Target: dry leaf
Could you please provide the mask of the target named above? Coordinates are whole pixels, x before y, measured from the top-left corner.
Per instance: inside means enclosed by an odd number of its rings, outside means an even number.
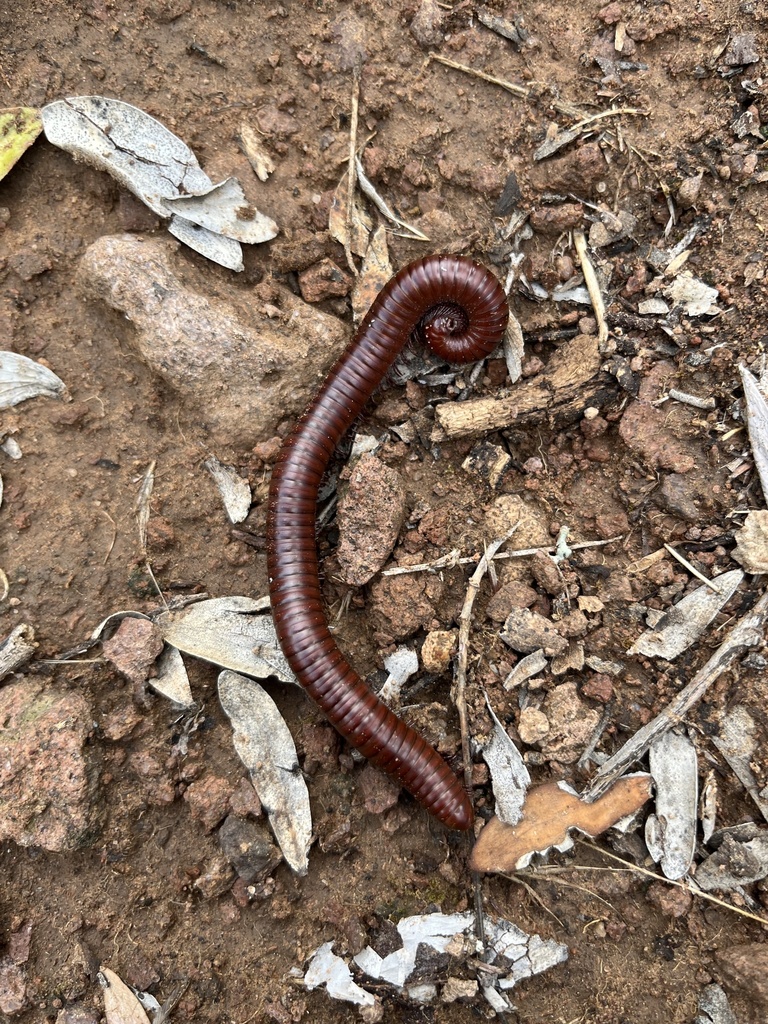
[[[367,248],[359,276],[356,280],[352,295],[352,303],[355,320],[359,322],[372,305],[377,295],[394,274],[389,259],[385,227],[381,224],[374,233]]]
[[[621,778],[605,796],[590,804],[584,802],[560,783],[548,783],[528,791],[521,819],[516,826],[508,826],[495,817],[483,829],[472,852],[470,864],[473,870],[484,872],[511,872],[527,865],[534,853],[542,853],[550,848],[568,848],[571,844],[568,830],[575,828],[591,837],[595,837],[637,810],[649,799],[651,791],[651,777],[645,774]]]
[[[138,999],[131,990],[114,972],[102,966],[99,971],[99,981],[103,989],[105,1013],[107,1024],[149,1024],[149,1018]]]

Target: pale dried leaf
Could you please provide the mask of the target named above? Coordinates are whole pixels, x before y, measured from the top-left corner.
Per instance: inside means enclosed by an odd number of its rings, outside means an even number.
[[[694,316],[710,315],[717,312],[716,302],[719,296],[717,289],[708,285],[696,278],[690,272],[686,271],[677,276],[662,292],[676,305],[682,306],[687,315]]]
[[[731,598],[745,576],[741,570],[732,570],[712,579],[717,592],[705,585],[698,588],[664,613],[655,625],[640,636],[629,650],[629,654],[641,653],[649,657],[659,657],[671,661],[688,648],[701,636],[720,610]]]
[[[359,322],[370,308],[379,292],[394,274],[389,258],[385,226],[380,225],[373,234],[367,247],[360,272],[355,282],[352,295],[352,305],[355,321]]]
[[[252,494],[249,482],[238,474],[234,467],[220,462],[214,455],[205,461],[204,465],[213,478],[220,492],[228,518],[234,524],[244,521],[250,510],[252,499]]]
[[[7,351],[0,351],[0,409],[7,409],[31,398],[41,396],[58,398],[65,390],[65,384],[48,368],[22,355]]]
[[[275,171],[275,164],[271,157],[263,147],[260,136],[251,126],[244,122],[240,125],[239,134],[241,147],[257,177],[263,182],[267,181],[269,175]]]
[[[656,788],[655,812],[647,818],[645,830],[646,845],[653,860],[658,863],[667,879],[677,880],[687,874],[693,860],[696,838],[698,792],[698,770],[696,750],[687,736],[670,731],[658,737],[651,746],[649,752],[650,771]]]
[[[372,1006],[376,1003],[374,997],[359,986],[353,981],[350,969],[344,960],[332,952],[333,940],[324,944],[313,954],[304,977],[305,986],[310,990],[324,985],[331,998],[352,1003],[361,1006]]]
[[[273,220],[260,212],[248,202],[238,178],[230,177],[210,189],[205,195],[169,197],[164,201],[178,216],[212,232],[246,244],[258,244],[275,237],[279,229]]]
[[[152,690],[170,700],[179,707],[187,709],[195,705],[187,672],[180,652],[174,647],[167,645],[155,663],[155,675],[148,679],[148,684]]]
[[[373,222],[367,212],[354,199],[351,217],[348,217],[347,178],[346,170],[334,192],[329,213],[329,234],[337,241],[356,255],[363,257],[367,251],[369,236],[373,226]]]
[[[754,460],[760,479],[764,499],[768,504],[768,404],[753,375],[744,365],[740,363],[739,367],[744,391],[748,432]]]
[[[755,721],[746,708],[742,706],[737,706],[731,710],[720,714],[718,735],[712,736],[712,741],[733,771],[759,809],[764,819],[768,820],[768,803],[761,794],[752,767],[754,755],[757,748],[755,734],[757,727]]]
[[[255,614],[264,609],[264,602],[244,597],[232,596],[205,600],[182,609],[159,612],[155,619],[166,642],[184,652],[225,668],[257,678],[274,677],[286,682],[297,682],[280,648],[271,616],[267,614]]]
[[[306,875],[308,868],[308,852],[312,836],[312,825],[308,791],[300,769],[294,743],[289,730],[274,702],[257,682],[230,671],[223,671],[218,678],[219,700],[233,727],[233,740],[236,751],[246,767],[286,862],[299,875]]]
[[[368,946],[353,958],[355,963],[364,973],[377,980],[386,982],[400,988],[405,984],[414,969],[419,945],[426,945],[439,952],[445,952],[454,936],[463,933],[472,925],[473,916],[467,912],[450,914],[434,913],[402,918],[396,926],[402,940],[402,947],[383,957]]]
[[[509,320],[502,341],[503,352],[509,377],[512,384],[518,381],[522,373],[522,362],[524,355],[524,340],[521,325],[510,309]]]
[[[397,217],[377,191],[366,175],[359,157],[355,157],[355,163],[358,180],[362,191],[388,220],[408,232],[415,238],[422,241],[429,241],[429,238],[418,229]]]
[[[221,266],[236,272],[243,272],[244,266],[240,242],[200,226],[178,215],[174,215],[168,223],[167,228],[170,234],[195,251]]]
[[[765,879],[768,875],[768,831],[753,822],[747,822],[720,830],[712,836],[710,844],[715,850],[698,865],[694,879],[696,885],[706,891],[718,890],[723,891],[742,890],[744,886]]]
[[[389,675],[378,695],[382,701],[390,706],[399,701],[400,691],[407,680],[418,671],[419,665],[418,655],[412,649],[402,646],[384,660],[384,666]]]
[[[98,978],[103,991],[105,1015],[107,1024],[149,1024],[149,1018],[138,999],[131,990],[116,974],[106,967],[100,966]]]
[[[746,516],[742,527],[736,535],[736,548],[733,554],[734,559],[742,565],[745,571],[751,574],[759,574],[768,573],[768,510],[752,510]]]
[[[560,850],[569,848],[573,844],[568,832],[574,828],[591,837],[595,837],[641,807],[651,795],[651,776],[643,774],[623,777],[600,799],[590,804],[584,802],[563,783],[548,783],[528,790],[521,820],[515,826],[507,825],[495,817],[483,828],[472,852],[470,864],[473,870],[484,872],[511,872],[527,866],[534,854],[543,853],[553,847]]]
[[[150,501],[154,485],[154,471],[157,463],[153,460],[145,473],[135,507],[140,542],[142,551],[146,551],[147,528],[150,514]]]
[[[509,690],[518,686],[542,672],[547,666],[547,659],[542,649],[538,649],[519,660],[504,680],[503,685],[505,689]]]
[[[493,729],[482,748],[482,756],[489,768],[496,807],[496,814],[500,820],[510,825],[515,825],[520,819],[526,794],[530,785],[531,777],[520,753],[492,709],[486,694],[486,701],[493,723]]]

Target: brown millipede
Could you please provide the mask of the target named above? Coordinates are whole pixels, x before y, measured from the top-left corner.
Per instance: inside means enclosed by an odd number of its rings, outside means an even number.
[[[321,593],[315,535],[316,501],[321,480],[334,450],[413,333],[419,334],[441,358],[458,363],[474,361],[490,353],[500,341],[507,323],[508,305],[503,289],[491,273],[471,259],[450,255],[434,255],[416,261],[399,272],[380,292],[349,346],[331,369],[319,391],[284,444],[274,468],[270,487],[267,526],[268,571],[272,611],[280,644],[298,680],[345,739],[412,793],[429,811],[450,828],[467,829],[473,823],[470,796],[440,755],[418,734],[386,707],[348,664],[329,631]]]

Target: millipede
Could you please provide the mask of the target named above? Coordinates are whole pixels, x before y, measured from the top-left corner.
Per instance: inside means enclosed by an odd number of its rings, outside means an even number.
[[[432,814],[450,828],[467,830],[473,822],[472,802],[465,788],[437,751],[378,698],[347,661],[330,632],[322,598],[315,530],[318,489],[332,454],[411,337],[424,341],[438,356],[452,363],[473,362],[489,354],[501,340],[509,315],[506,295],[494,275],[472,259],[454,255],[431,255],[409,264],[388,282],[377,297],[348,347],[333,367],[281,449],[273,470],[268,501],[267,548],[270,600],[279,643],[297,679],[342,736],[374,764],[398,781]]]

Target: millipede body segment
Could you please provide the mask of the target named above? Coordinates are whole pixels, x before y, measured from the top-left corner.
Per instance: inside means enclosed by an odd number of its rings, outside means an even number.
[[[321,480],[336,446],[387,373],[410,337],[416,332],[440,356],[454,363],[472,362],[490,353],[501,339],[508,320],[508,300],[494,275],[470,259],[451,255],[434,255],[419,260],[402,269],[381,291],[347,349],[334,366],[282,448],[274,468],[269,495],[267,545],[271,605],[279,642],[298,680],[345,739],[412,793],[427,809],[450,828],[467,829],[472,825],[472,807],[468,793],[439,754],[418,734],[383,704],[347,662],[329,631],[322,598],[315,535],[316,503]]]

